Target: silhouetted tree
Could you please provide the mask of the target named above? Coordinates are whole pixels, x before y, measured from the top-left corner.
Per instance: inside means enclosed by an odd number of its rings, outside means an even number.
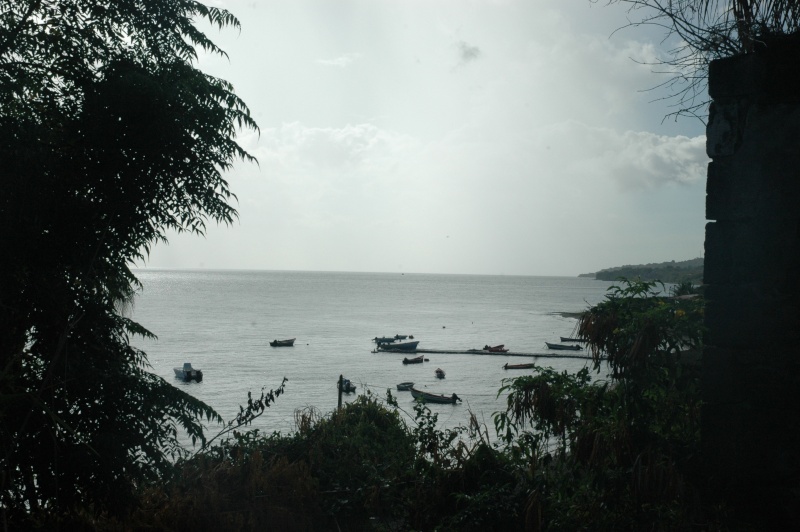
[[[189,0],[0,0],[0,243],[0,507],[6,525],[40,511],[54,515],[90,505],[97,511],[124,508],[136,484],[168,469],[171,455],[182,453],[176,436],[181,428],[193,439],[203,439],[201,418],[220,419],[212,409],[149,372],[146,354],[130,345],[129,336],[151,334],[122,314],[139,284],[129,268],[170,230],[203,233],[207,220],[230,223],[236,215],[223,173],[237,158],[252,159],[235,141],[236,127],[257,129],[246,107],[226,81],[206,75],[193,66],[197,49],[223,54],[193,23],[199,17],[218,27],[239,25],[230,13]]]

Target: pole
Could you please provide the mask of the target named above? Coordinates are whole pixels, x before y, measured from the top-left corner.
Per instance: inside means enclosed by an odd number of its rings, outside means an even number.
[[[338,410],[340,410],[342,406],[342,396],[343,390],[342,392],[343,382],[343,377],[340,373],[338,384]]]

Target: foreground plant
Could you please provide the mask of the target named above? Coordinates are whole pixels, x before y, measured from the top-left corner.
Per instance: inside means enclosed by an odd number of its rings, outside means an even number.
[[[21,0],[3,1],[0,10],[0,155],[3,193],[0,199],[0,241],[4,242],[0,276],[0,521],[13,528],[33,519],[53,519],[89,508],[97,514],[123,512],[133,501],[135,487],[160,478],[183,452],[177,433],[184,430],[194,440],[204,441],[202,420],[219,421],[219,416],[209,407],[149,372],[145,353],[129,345],[133,336],[153,335],[123,315],[139,286],[129,267],[159,241],[165,241],[167,230],[202,233],[208,220],[230,223],[237,213],[229,203],[232,195],[222,174],[237,158],[252,159],[235,141],[236,127],[256,128],[247,108],[225,81],[205,75],[194,67],[197,49],[223,54],[193,23],[197,17],[219,27],[239,25],[230,13],[190,0]]]

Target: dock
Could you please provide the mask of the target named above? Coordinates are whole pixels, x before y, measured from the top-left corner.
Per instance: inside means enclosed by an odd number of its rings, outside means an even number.
[[[534,353],[510,352],[492,352],[480,350],[435,350],[427,349],[405,350],[395,350],[383,348],[372,352],[375,353],[400,354],[463,354],[485,356],[508,357],[530,357],[549,358],[580,359],[591,360],[592,356],[587,353],[574,354],[556,353]]]

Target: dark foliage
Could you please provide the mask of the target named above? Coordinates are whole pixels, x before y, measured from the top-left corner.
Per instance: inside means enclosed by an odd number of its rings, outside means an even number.
[[[145,354],[128,343],[132,335],[151,335],[122,314],[138,287],[129,267],[169,230],[203,232],[206,220],[232,222],[231,194],[221,173],[237,158],[250,158],[233,140],[236,126],[255,127],[246,108],[226,82],[205,75],[192,66],[195,46],[220,52],[192,23],[199,16],[219,26],[238,24],[230,14],[189,0],[95,0],[3,1],[0,13],[0,171],[3,193],[0,197],[0,237],[5,251],[0,266],[0,502],[5,523],[19,523],[37,514],[56,516],[84,508],[117,511],[129,505],[135,487],[162,474],[181,451],[177,443],[178,429],[186,430],[192,439],[203,439],[201,419],[219,420],[214,411],[149,372]]]

